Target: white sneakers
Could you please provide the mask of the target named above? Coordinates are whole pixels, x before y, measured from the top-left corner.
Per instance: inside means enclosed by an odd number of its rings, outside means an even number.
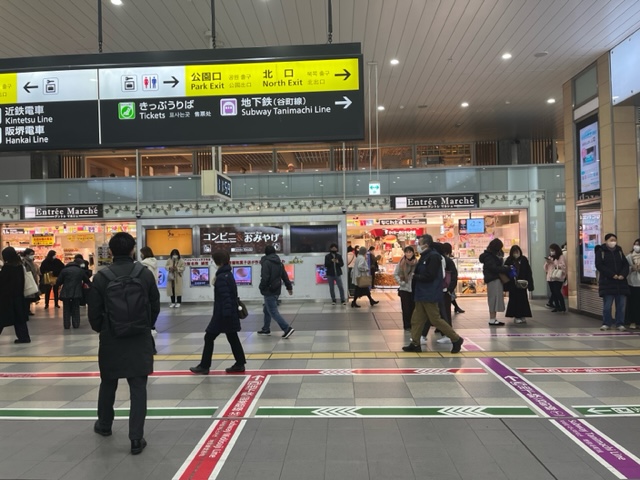
[[[606,331],[610,329],[610,327],[606,325],[603,324],[600,328],[601,331]]]
[[[437,343],[442,344],[450,344],[452,343],[449,337],[444,336],[436,340]]]
[[[169,306],[169,308],[174,308],[175,306],[175,304],[174,303],[170,303]]]
[[[514,323],[517,324],[524,324],[526,323],[526,319],[524,318],[518,318],[518,317],[514,319]]]
[[[181,306],[181,304],[180,303],[176,303],[175,306],[175,308],[180,308]]]
[[[421,336],[420,339],[420,344],[426,344],[427,342],[427,340],[425,336]]]

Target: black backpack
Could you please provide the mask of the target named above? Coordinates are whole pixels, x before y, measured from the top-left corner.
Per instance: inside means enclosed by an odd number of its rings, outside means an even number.
[[[110,267],[101,271],[107,277],[108,282],[105,293],[105,303],[106,317],[111,333],[118,338],[130,337],[143,334],[149,331],[151,327],[150,318],[150,308],[148,294],[148,290],[139,278],[145,267],[139,263],[135,263],[130,273],[117,277]]]

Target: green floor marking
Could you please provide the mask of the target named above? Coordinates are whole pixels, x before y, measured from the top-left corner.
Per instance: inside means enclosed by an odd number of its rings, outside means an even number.
[[[464,418],[487,417],[537,417],[536,413],[526,406],[437,406],[433,407],[259,407],[254,417],[323,417],[346,418],[373,417],[454,417]]]
[[[614,406],[598,405],[592,406],[574,406],[573,408],[581,414],[587,417],[602,416],[640,416],[640,405],[618,405]]]
[[[28,409],[0,408],[0,418],[49,418],[53,419],[60,418],[68,419],[97,418],[97,409],[75,409],[71,408],[67,409]],[[178,417],[183,418],[187,417],[192,418],[207,418],[212,417],[218,407],[180,407],[156,408],[152,407],[147,409],[147,418],[171,418]],[[117,408],[115,411],[115,418],[128,418],[129,414],[129,408]]]

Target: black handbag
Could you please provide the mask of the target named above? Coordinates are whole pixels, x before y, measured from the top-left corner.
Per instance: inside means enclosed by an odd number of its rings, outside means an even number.
[[[238,298],[237,300],[239,313],[238,314],[240,319],[244,319],[247,318],[248,314],[248,310],[245,304]]]

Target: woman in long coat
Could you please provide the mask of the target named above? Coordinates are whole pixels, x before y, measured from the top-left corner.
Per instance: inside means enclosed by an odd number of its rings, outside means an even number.
[[[23,256],[23,263],[26,269],[33,277],[36,283],[36,285],[40,285],[40,269],[34,262],[35,251],[30,248],[26,248],[22,254]],[[30,310],[30,304],[39,302],[40,297],[40,293],[36,291],[36,293],[32,295],[25,298],[26,306],[28,315],[35,315]]]
[[[226,373],[244,372],[246,360],[243,348],[238,337],[238,333],[241,329],[239,314],[239,309],[237,288],[230,264],[230,258],[227,251],[215,251],[212,257],[217,268],[214,279],[214,306],[212,318],[206,329],[204,340],[204,347],[201,360],[198,366],[189,368],[194,374],[208,374],[211,366],[215,339],[223,332],[226,336],[234,356],[235,364],[226,369]]]
[[[531,265],[528,260],[523,254],[519,246],[515,245],[510,249],[509,257],[505,261],[505,266],[515,268],[515,277],[510,280],[506,285],[509,296],[509,300],[506,311],[505,317],[513,317],[516,324],[521,324],[526,323],[526,317],[532,317],[528,296],[528,292],[532,292],[534,288]],[[526,288],[520,288],[517,284],[518,279],[519,280],[528,282]]]
[[[351,305],[352,308],[361,308],[355,301],[362,296],[366,296],[369,300],[371,307],[380,302],[374,300],[371,296],[370,287],[358,287],[357,285],[359,277],[366,276],[370,276],[370,267],[367,262],[367,251],[366,247],[360,247],[359,254],[356,259],[352,272],[352,280],[355,287],[355,291]]]
[[[182,284],[183,280],[183,273],[186,267],[184,262],[181,258],[179,251],[176,248],[171,251],[170,257],[166,263],[166,268],[168,273],[167,286],[167,294],[171,299],[170,308],[179,308],[181,305],[183,288]]]
[[[27,325],[28,313],[26,306],[24,294],[24,277],[26,273],[25,269],[19,256],[13,247],[8,247],[1,251],[4,264],[0,272],[0,334],[4,327],[13,325],[17,339],[13,343],[30,343],[31,341]]]

